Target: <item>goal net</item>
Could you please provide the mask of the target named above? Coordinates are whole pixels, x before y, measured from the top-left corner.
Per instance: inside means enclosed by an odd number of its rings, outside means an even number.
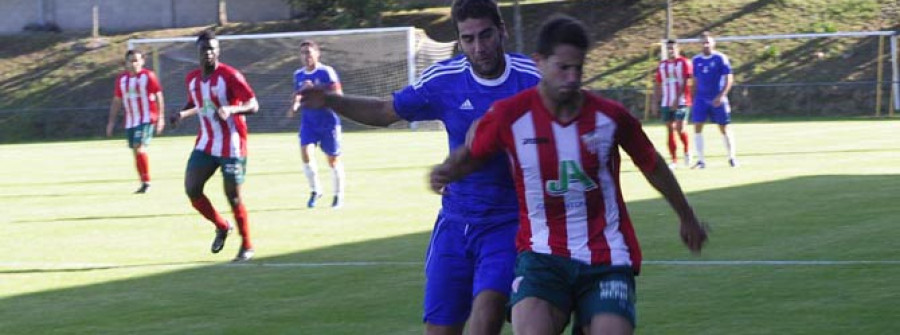
[[[725,36],[715,37],[717,50],[729,56],[733,70],[735,81],[729,96],[733,111],[742,115],[765,117],[856,116],[881,116],[891,114],[900,106],[898,93],[897,35],[892,31],[873,31],[747,36]],[[683,56],[690,58],[702,51],[699,38],[678,39]],[[664,55],[664,41],[660,42],[656,56]]]
[[[299,56],[299,42],[305,39],[314,40],[320,46],[321,52],[320,62],[333,67],[340,78],[344,92],[350,94],[383,97],[413,82],[421,72],[434,61],[452,56],[455,49],[455,42],[444,43],[431,40],[423,31],[410,27],[384,28],[243,35],[220,35],[220,60],[242,71],[259,99],[261,113],[247,119],[253,132],[263,132],[296,130],[297,121],[286,122],[284,115],[290,105],[293,89],[293,72],[302,66]],[[129,49],[137,48],[149,54],[148,66],[156,72],[164,88],[167,109],[171,110],[182,107],[186,100],[185,75],[198,67],[197,51],[194,44],[196,37],[178,37],[180,38],[135,39],[129,41]],[[190,123],[197,122],[191,117],[177,132],[190,133],[196,130]],[[344,129],[365,127],[353,122],[344,122]],[[398,123],[394,127],[408,127],[406,123]]]

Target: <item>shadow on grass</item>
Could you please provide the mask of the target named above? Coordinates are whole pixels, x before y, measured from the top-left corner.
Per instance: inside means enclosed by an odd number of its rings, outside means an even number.
[[[0,300],[0,314],[6,316],[0,324],[0,334],[48,333],[211,333],[246,334],[271,333],[294,334],[421,334],[420,311],[422,283],[422,260],[429,233],[423,232],[268,257],[263,248],[253,262],[241,264],[218,263],[209,265],[200,261],[149,261],[145,263],[13,269],[0,270],[0,279],[24,280],[16,276],[57,275],[62,287],[68,279],[79,280],[106,271],[125,279],[8,297]],[[900,175],[831,175],[804,177],[693,193],[689,195],[697,212],[715,224],[711,242],[702,259],[814,259],[818,257],[866,260],[884,259],[893,244],[882,236],[896,236],[896,195],[900,193]],[[674,214],[660,198],[628,203],[648,260],[690,258],[677,239]],[[140,277],[118,271],[132,269],[143,270],[169,266],[172,270]],[[665,277],[668,268],[651,267],[645,273]],[[860,277],[842,278],[842,287],[852,288]],[[830,246],[845,246],[853,250],[823,249],[822,242]],[[791,299],[801,299],[805,296],[781,291]],[[835,301],[831,308],[854,310]],[[735,278],[733,285],[740,286],[746,278]],[[828,236],[827,242],[813,237]]]

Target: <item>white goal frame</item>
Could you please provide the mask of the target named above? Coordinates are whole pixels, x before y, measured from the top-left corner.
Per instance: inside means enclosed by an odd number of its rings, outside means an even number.
[[[372,34],[385,33],[406,32],[407,40],[407,51],[406,55],[407,63],[407,76],[408,84],[413,84],[416,79],[416,48],[417,44],[415,27],[408,27],[371,28],[318,31],[291,32],[256,34],[222,35],[217,36],[218,40],[262,39],[314,37],[359,34]],[[197,37],[190,37],[158,38],[130,39],[128,42],[128,49],[132,50],[138,45],[143,44],[173,42],[193,42]],[[154,60],[155,65],[159,63]],[[156,53],[153,53],[155,58]]]

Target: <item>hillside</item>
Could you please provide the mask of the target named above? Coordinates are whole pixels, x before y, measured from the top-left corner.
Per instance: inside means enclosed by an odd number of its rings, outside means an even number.
[[[181,36],[194,34],[203,27],[104,35],[110,46],[94,50],[85,49],[86,35],[73,33],[0,36],[0,96],[0,143],[30,138],[52,138],[97,135],[112,93],[110,79],[121,69],[120,60],[129,38]],[[585,74],[585,85],[623,100],[634,110],[643,110],[647,78],[656,61],[652,45],[664,35],[665,17],[665,0],[641,1],[612,0],[608,1],[571,1],[525,2],[522,7],[525,36],[531,36],[548,13],[561,12],[580,18],[588,25],[595,43],[591,51]],[[674,0],[674,35],[681,37],[693,37],[707,29],[721,36],[844,31],[899,30],[900,4],[895,0]],[[774,94],[809,95],[813,101],[823,93],[808,87],[789,89],[756,88],[755,84],[768,83],[875,81],[875,38],[777,41],[750,43],[721,43],[719,48],[733,59],[738,84],[747,85],[734,93],[748,98],[746,102],[736,99],[735,103],[751,114],[771,112],[772,107],[760,104]],[[385,26],[415,26],[424,29],[434,40],[452,40],[455,34],[446,7],[415,11],[388,13],[383,21]],[[330,29],[329,22],[298,21],[234,24],[216,29],[221,34],[239,34]],[[869,93],[844,89],[832,90],[835,101],[861,101],[866,104],[862,109],[858,104],[834,109],[842,112],[855,108],[870,113],[872,85],[867,86]],[[513,22],[511,6],[505,6],[504,14],[511,30]],[[805,106],[778,106],[786,113]],[[525,52],[532,50],[533,40],[525,37]],[[687,55],[699,51],[697,46],[685,45]],[[889,74],[890,63],[886,61],[884,73]],[[76,122],[68,116],[77,112]]]

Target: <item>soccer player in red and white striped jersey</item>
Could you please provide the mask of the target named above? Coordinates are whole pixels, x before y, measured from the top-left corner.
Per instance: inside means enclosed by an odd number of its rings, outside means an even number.
[[[119,110],[124,106],[124,127],[126,131],[129,146],[133,151],[141,186],[135,193],[146,193],[150,185],[149,160],[146,148],[155,133],[160,134],[165,126],[164,118],[159,117],[160,111],[164,109],[164,102],[161,87],[154,72],[143,68],[145,61],[143,53],[137,50],[128,50],[125,55],[125,70],[116,78],[113,98],[111,103],[106,131],[106,136],[112,136]]]
[[[688,83],[693,74],[691,61],[680,54],[676,40],[669,39],[666,44],[667,59],[660,61],[656,73],[656,82],[654,94],[655,100],[658,100],[661,108],[661,117],[667,128],[667,144],[671,160],[670,168],[675,168],[677,164],[677,146],[675,136],[678,136],[683,145],[684,165],[689,168],[691,159],[689,153],[688,136],[683,127],[691,106],[691,96]],[[654,103],[653,108],[657,108]]]
[[[430,178],[432,190],[441,192],[448,183],[461,177],[493,154],[505,151],[510,161],[520,207],[520,226],[516,243],[519,253],[511,301],[513,333],[559,334],[565,329],[570,313],[575,313],[576,327],[588,334],[629,334],[635,326],[635,298],[634,277],[641,269],[641,251],[621,192],[619,147],[624,149],[654,188],[663,195],[677,213],[681,223],[681,237],[691,251],[699,252],[706,239],[706,231],[694,214],[674,176],[643,131],[639,122],[620,103],[603,98],[581,89],[582,70],[589,42],[583,24],[568,16],[554,16],[541,27],[535,59],[543,76],[538,86],[497,102],[471,129],[467,144],[453,152],[445,162],[433,169]]]
[[[231,224],[219,215],[203,192],[205,184],[217,169],[221,169],[224,181],[225,191],[242,239],[242,244],[234,261],[247,261],[253,257],[254,251],[250,236],[247,212],[241,197],[240,187],[245,177],[247,153],[247,126],[244,114],[257,113],[259,106],[253,90],[239,71],[219,61],[219,42],[214,33],[208,30],[199,35],[196,44],[201,68],[188,73],[185,81],[188,92],[187,104],[183,110],[172,115],[171,120],[174,124],[185,117],[197,115],[200,122],[194,149],[188,162],[185,178],[185,190],[194,208],[216,226],[216,235],[211,248],[212,253],[220,252],[232,228]]]

